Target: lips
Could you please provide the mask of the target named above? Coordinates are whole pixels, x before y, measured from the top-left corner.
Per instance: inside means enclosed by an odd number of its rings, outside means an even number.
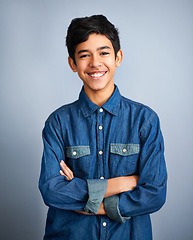
[[[87,74],[93,78],[99,78],[105,75],[106,73],[106,71],[101,71],[99,72],[95,72],[89,73]]]

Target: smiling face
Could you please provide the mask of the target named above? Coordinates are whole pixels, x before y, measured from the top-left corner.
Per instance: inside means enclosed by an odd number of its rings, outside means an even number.
[[[115,60],[115,54],[113,46],[110,40],[106,36],[99,34],[91,34],[88,39],[88,40],[77,45],[75,53],[75,57],[76,65],[73,61],[69,56],[69,64],[73,71],[78,73],[79,76],[82,80],[84,84],[84,90],[88,96],[88,97],[94,93],[102,92],[111,95],[114,89],[114,76],[116,67],[120,66],[122,59],[122,52],[123,51],[119,50]]]

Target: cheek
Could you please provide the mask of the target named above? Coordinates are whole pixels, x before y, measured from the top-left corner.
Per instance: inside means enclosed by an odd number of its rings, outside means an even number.
[[[113,74],[114,72],[115,74],[116,66],[115,61],[111,61],[113,62],[109,63],[109,68]]]
[[[77,72],[80,74],[84,74],[82,73],[86,72],[86,63],[84,62],[80,63],[77,65]]]
[[[109,65],[109,68],[113,68],[111,69],[116,68],[116,62],[114,58],[110,58],[112,59],[108,59],[108,60],[104,62],[108,67]]]

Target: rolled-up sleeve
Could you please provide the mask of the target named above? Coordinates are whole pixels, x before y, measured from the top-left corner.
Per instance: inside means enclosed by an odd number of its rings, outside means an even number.
[[[130,219],[130,217],[123,217],[120,212],[119,207],[119,195],[114,195],[110,197],[104,199],[104,206],[108,217],[115,221],[119,222],[120,223],[125,223],[126,220]]]
[[[105,179],[89,179],[87,180],[88,186],[88,192],[89,196],[85,209],[86,212],[89,213],[97,214],[101,204],[104,198],[107,188],[107,180]]]

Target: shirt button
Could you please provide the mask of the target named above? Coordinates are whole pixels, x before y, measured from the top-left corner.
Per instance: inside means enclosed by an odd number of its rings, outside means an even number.
[[[104,179],[103,175],[102,177],[101,175],[100,179]]]
[[[106,222],[103,222],[103,223],[104,228],[107,224]]]
[[[102,114],[103,110],[101,107],[99,110]]]
[[[102,155],[103,153],[103,151],[99,151],[99,154]]]
[[[73,152],[74,157],[77,153],[76,151],[73,151]]]
[[[100,124],[99,129],[100,130],[104,129],[103,128]]]
[[[125,153],[127,151],[126,147],[125,149],[124,147],[122,151]]]

